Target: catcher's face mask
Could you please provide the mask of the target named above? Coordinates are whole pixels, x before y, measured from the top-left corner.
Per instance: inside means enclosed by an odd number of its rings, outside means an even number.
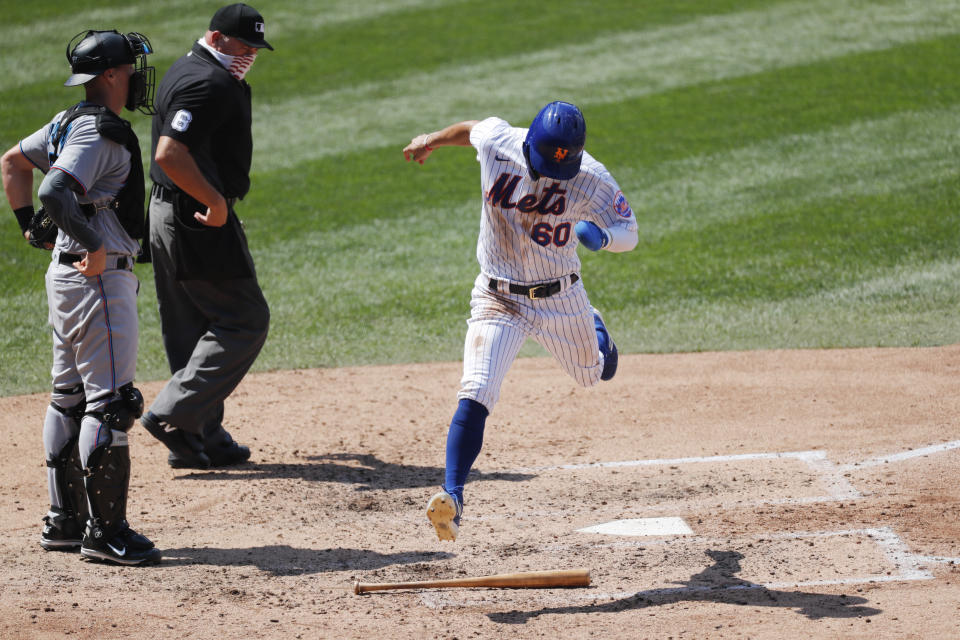
[[[146,36],[132,31],[125,36],[134,54],[134,73],[130,76],[128,96],[125,106],[130,111],[137,110],[147,115],[155,114],[153,101],[155,88],[155,68],[146,64],[147,54],[153,53],[152,47]]]

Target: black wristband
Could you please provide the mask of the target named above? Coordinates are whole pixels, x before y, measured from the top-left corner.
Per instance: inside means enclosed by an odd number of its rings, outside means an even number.
[[[29,226],[29,224],[35,212],[33,204],[13,210],[22,232],[26,232]]]

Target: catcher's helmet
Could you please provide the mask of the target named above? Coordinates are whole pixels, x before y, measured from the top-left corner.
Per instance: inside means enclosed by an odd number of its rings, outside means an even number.
[[[130,34],[125,36],[114,30],[106,31],[87,30],[73,37],[67,46],[66,56],[70,64],[72,74],[63,85],[72,86],[84,84],[108,69],[125,64],[135,64],[139,56],[152,52],[146,39],[138,34]]]
[[[126,64],[134,64],[134,72],[130,79],[130,89],[125,107],[130,110],[137,109],[146,114],[151,115],[155,112],[153,105],[153,97],[155,86],[155,68],[147,65],[147,55],[154,52],[147,37],[135,31],[124,35],[115,30],[105,31],[89,30],[78,34],[71,39],[66,48],[66,55],[71,67],[72,74],[63,85],[70,86],[85,84],[108,69]]]
[[[585,121],[579,108],[567,102],[557,101],[548,104],[537,114],[530,126],[523,146],[523,150],[533,177],[543,176],[559,180],[571,179],[579,172],[585,140]]]

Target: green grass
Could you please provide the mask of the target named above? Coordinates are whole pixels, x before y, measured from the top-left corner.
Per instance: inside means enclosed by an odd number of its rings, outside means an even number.
[[[255,370],[460,359],[473,277],[480,204],[477,162],[471,149],[442,149],[423,167],[405,164],[399,151],[412,136],[463,119],[498,115],[524,127],[541,104],[560,97],[580,103],[588,121],[588,148],[618,179],[640,220],[640,244],[631,254],[582,253],[584,282],[624,352],[931,345],[957,342],[960,268],[956,124],[960,119],[960,90],[952,60],[960,42],[960,0],[663,1],[552,2],[551,9],[505,1],[407,0],[368,2],[338,0],[321,4],[279,1],[262,6],[274,52],[264,52],[249,75],[254,92],[256,146],[252,191],[240,208],[273,316],[271,334]],[[17,8],[0,28],[0,146],[7,149],[79,95],[59,86],[66,74],[63,45],[82,26],[146,32],[159,52],[153,59],[160,73],[200,35],[214,7],[184,0],[146,3],[99,3],[93,12],[59,0]],[[12,214],[0,219],[2,309],[0,395],[47,389],[50,351],[42,276],[48,256],[20,242]],[[141,334],[138,376],[142,380],[166,378],[150,268],[141,264]],[[142,142],[149,139],[149,120],[131,115]],[[543,355],[530,342],[521,355]]]

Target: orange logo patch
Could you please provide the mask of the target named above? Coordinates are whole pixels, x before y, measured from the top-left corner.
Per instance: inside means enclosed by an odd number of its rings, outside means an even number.
[[[557,148],[554,154],[554,159],[560,161],[564,160],[568,154],[568,150],[563,148]]]

